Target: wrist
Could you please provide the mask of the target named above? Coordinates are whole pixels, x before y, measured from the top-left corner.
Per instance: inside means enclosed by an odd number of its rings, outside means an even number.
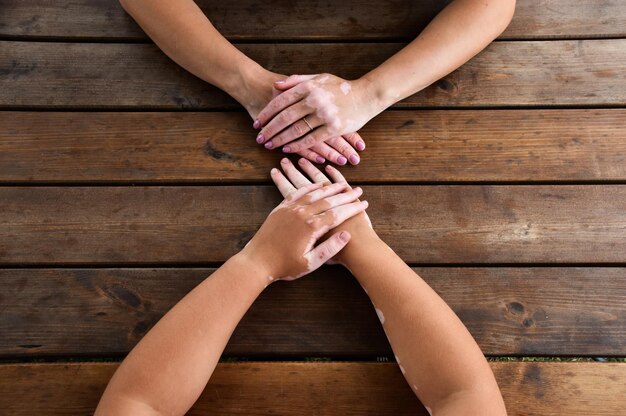
[[[368,253],[380,251],[381,247],[386,245],[374,231],[370,228],[369,232],[361,232],[355,233],[351,230],[351,238],[349,243],[334,257],[337,261],[345,265],[348,269],[353,270],[357,264],[363,263],[361,262],[371,255]]]
[[[253,118],[270,102],[273,97],[273,83],[278,80],[285,77],[267,70],[253,61],[252,64],[242,66],[235,79],[231,84],[226,92],[241,104]]]
[[[360,92],[361,97],[359,102],[363,103],[363,106],[370,119],[374,117],[396,102],[390,99],[390,94],[386,93],[384,89],[376,78],[366,75],[354,81],[356,87]]]
[[[262,262],[257,260],[253,253],[245,248],[244,249],[232,257],[229,261],[236,265],[249,279],[253,284],[262,290],[274,281],[276,280],[267,266]]]

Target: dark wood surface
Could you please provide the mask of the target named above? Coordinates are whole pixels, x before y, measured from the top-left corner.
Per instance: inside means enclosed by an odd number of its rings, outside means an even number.
[[[129,109],[139,107],[147,109],[197,109],[240,108],[238,104],[224,93],[186,72],[168,58],[153,45],[141,44],[102,44],[35,42],[0,42],[0,108],[76,108],[91,109],[106,108]],[[495,42],[459,69],[426,89],[398,103],[395,107],[506,106],[614,106],[626,104],[626,83],[624,77],[626,39],[537,42]],[[403,44],[371,43],[329,43],[325,44],[242,44],[237,46],[265,67],[283,74],[329,72],[351,79],[365,74],[401,48]]]
[[[82,0],[67,2],[5,0],[0,7],[0,185],[0,342],[0,358],[12,360],[118,358],[126,353],[170,306],[244,244],[280,198],[267,179],[281,155],[255,146],[249,118],[232,99],[179,68],[152,44],[116,1]],[[514,20],[501,38],[460,69],[376,118],[361,131],[368,145],[360,166],[343,169],[350,181],[364,183],[373,224],[382,237],[448,301],[488,355],[585,356],[626,356],[626,124],[626,2],[611,0],[518,0]],[[264,415],[269,414],[425,414],[393,363],[373,363],[374,356],[390,356],[389,345],[362,289],[346,271],[328,266],[303,280],[271,286],[245,316],[225,351],[234,360],[324,358],[335,362],[221,363],[192,414]],[[227,3],[198,0],[218,29],[260,64],[285,74],[327,72],[350,78],[366,73],[416,36],[444,2],[249,0]],[[626,406],[626,364],[496,362],[492,364],[511,415],[619,415]],[[0,364],[0,414],[90,415],[117,363],[7,364]]]
[[[343,1],[277,0],[270,2],[255,0],[240,0],[233,2],[222,2],[199,0],[197,2],[221,33],[232,40],[280,40],[379,39],[412,38],[444,7],[446,1],[433,1],[353,0]],[[124,40],[146,40],[146,36],[116,1],[81,0],[68,3],[31,0],[4,0],[0,17],[0,36],[46,38],[44,37],[101,38]],[[513,20],[501,38],[506,39],[618,37],[626,35],[626,4],[618,0],[575,1],[571,0],[524,0],[518,2]]]
[[[460,317],[487,355],[626,355],[626,329],[623,324],[626,319],[626,268],[556,268],[474,268],[427,267],[415,269],[446,301]],[[0,320],[0,356],[7,358],[52,355],[119,355],[127,353],[161,316],[215,269],[13,269],[0,271],[0,280],[3,284]],[[341,267],[325,267],[309,277],[292,282],[272,285],[254,304],[237,328],[226,349],[226,355],[240,357],[372,357],[392,354],[371,303],[354,278]]]
[[[333,415],[427,415],[405,381],[396,363],[305,363],[258,362],[254,363],[221,363],[198,401],[192,409],[189,415]],[[626,394],[626,363],[576,363],[492,362],[491,366],[500,384],[509,415],[516,416],[608,415],[613,416],[623,414]],[[0,406],[11,415],[91,415],[117,363],[72,363],[68,364],[36,364],[4,365],[0,367]]]
[[[626,109],[567,110],[422,110],[385,112],[360,130],[368,145],[359,167],[343,167],[346,178],[356,182],[475,181],[613,181],[626,179]],[[176,112],[172,113],[116,112],[93,113],[61,112],[7,112],[0,112],[0,179],[4,183],[64,182],[103,183],[229,182],[269,181],[268,173],[284,154],[263,150],[254,142],[254,133],[248,116],[243,113]]]
[[[165,187],[0,187],[0,264],[116,264],[200,263],[225,261],[244,246],[271,210],[280,202],[279,193],[273,186],[169,186]],[[625,263],[626,185],[617,185],[451,186],[363,186],[364,196],[370,203],[369,214],[378,234],[408,263]]]

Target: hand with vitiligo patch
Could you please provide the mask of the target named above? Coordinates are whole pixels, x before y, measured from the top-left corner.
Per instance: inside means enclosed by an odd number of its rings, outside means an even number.
[[[283,193],[285,198],[269,215],[264,223],[241,254],[245,256],[260,269],[266,271],[268,282],[279,280],[292,280],[309,273],[318,268],[333,257],[347,244],[351,237],[349,232],[337,230],[329,238],[317,245],[317,241],[331,230],[339,226],[345,221],[363,212],[367,207],[367,201],[358,201],[362,193],[361,188],[352,189],[344,182],[334,184],[318,182],[306,185],[297,189],[293,188]],[[275,182],[282,183],[287,181],[281,172],[272,168],[271,175]]]
[[[261,129],[257,136],[257,142],[269,150],[281,147],[285,153],[300,153],[306,150],[337,136],[351,136],[380,111],[366,95],[365,83],[361,81],[349,81],[330,74],[321,74],[317,75],[294,75],[274,83],[274,88],[285,92],[275,97],[258,115],[253,126]],[[364,150],[365,144],[361,139],[353,143],[358,150]],[[351,164],[356,164],[360,161],[356,154],[350,157]]]

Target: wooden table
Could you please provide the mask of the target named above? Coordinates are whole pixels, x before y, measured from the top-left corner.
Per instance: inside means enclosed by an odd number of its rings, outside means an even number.
[[[118,362],[174,302],[245,244],[280,197],[269,181],[268,171],[281,155],[258,148],[250,121],[232,99],[180,69],[154,46],[115,1],[55,2],[4,0],[0,5],[0,358],[0,414],[89,415]],[[360,166],[343,169],[349,180],[364,185],[374,225],[381,236],[439,292],[464,321],[492,363],[511,415],[626,415],[626,365],[621,358],[608,363],[593,362],[589,357],[625,357],[626,353],[626,5],[625,1],[519,0],[514,21],[500,39],[459,70],[380,115],[361,131],[368,145]],[[346,270],[327,266],[306,279],[270,287],[246,315],[225,351],[225,357],[191,414],[266,415],[408,415],[423,410],[402,377],[368,299]],[[344,77],[357,77],[399,49],[437,13],[434,2],[361,1],[246,1],[200,3],[219,29],[259,63],[281,73],[331,72]],[[578,362],[522,361],[519,357],[582,357]]]

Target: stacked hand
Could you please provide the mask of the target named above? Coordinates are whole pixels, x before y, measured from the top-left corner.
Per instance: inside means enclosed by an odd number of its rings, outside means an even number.
[[[255,264],[264,269],[270,282],[278,279],[287,280],[295,279],[311,272],[337,255],[352,237],[349,231],[332,230],[348,220],[364,212],[367,207],[367,202],[357,200],[362,193],[361,188],[351,189],[344,179],[332,184],[325,178],[312,183],[305,179],[295,181],[293,185],[278,169],[272,169],[272,178],[285,198],[270,214],[257,233],[243,251]],[[293,165],[285,159],[282,164],[290,179],[295,177]],[[333,234],[316,247],[316,242],[326,235],[329,231]],[[301,159],[316,170],[311,163]]]
[[[255,120],[253,127],[261,129],[256,140],[267,149],[274,149],[284,145],[283,152],[296,153],[313,162],[322,163],[326,160],[344,166],[348,161],[355,166],[361,161],[356,149],[360,151],[365,150],[365,142],[356,131],[375,115],[362,106],[368,101],[364,99],[363,89],[358,81],[347,81],[329,74],[320,75],[296,75],[274,82],[270,101],[262,110],[248,109]]]

